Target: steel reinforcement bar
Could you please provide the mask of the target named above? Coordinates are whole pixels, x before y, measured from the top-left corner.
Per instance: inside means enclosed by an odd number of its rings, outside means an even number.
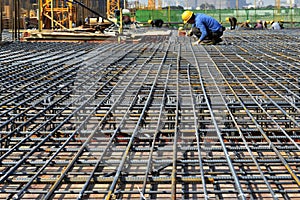
[[[191,38],[178,36],[174,33],[170,38],[151,36],[151,43],[94,44],[90,43],[12,43],[1,46],[0,65],[1,70],[0,117],[0,199],[7,199],[211,199],[287,199],[300,198],[299,169],[300,154],[299,113],[299,42],[297,30],[286,30],[276,33],[269,31],[227,31],[224,36],[225,45],[205,46],[191,46]]]

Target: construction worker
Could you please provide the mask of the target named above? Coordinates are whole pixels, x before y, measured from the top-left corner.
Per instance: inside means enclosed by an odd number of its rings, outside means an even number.
[[[164,21],[160,19],[155,19],[157,20],[148,20],[148,23],[152,25],[152,27],[156,27],[161,28],[164,23]]]
[[[272,21],[270,23],[271,25],[271,29],[276,30],[278,30],[282,29],[279,23],[280,22],[276,22]]]
[[[268,29],[268,25],[267,21],[263,20],[262,21],[263,27],[264,29]]]
[[[84,21],[86,25],[89,24],[89,20],[90,16],[89,16],[87,17],[86,17]]]
[[[132,24],[132,23],[130,15],[131,15],[130,10],[126,9],[122,9],[122,21],[124,25],[128,25]]]
[[[237,24],[237,19],[234,17],[228,17],[227,16],[226,21],[230,23],[230,30],[234,30],[236,28]]]
[[[264,25],[262,20],[257,20],[257,22],[254,26],[254,29],[259,30],[263,30],[264,29]]]
[[[284,28],[283,24],[284,22],[282,19],[278,21],[279,25],[280,25],[281,29],[285,29]]]
[[[246,30],[251,28],[250,24],[250,20],[247,20],[241,24],[240,27],[242,30]]]
[[[217,20],[210,16],[200,13],[195,14],[194,12],[188,10],[183,12],[182,17],[184,24],[192,24],[192,28],[191,31],[189,31],[187,35],[189,36],[194,35],[198,38],[197,42],[193,43],[193,45],[200,44],[216,44],[222,41],[222,39],[220,38],[223,34],[223,32],[225,29]]]

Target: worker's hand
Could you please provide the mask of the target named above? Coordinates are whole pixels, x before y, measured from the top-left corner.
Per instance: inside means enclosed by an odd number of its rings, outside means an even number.
[[[200,40],[196,40],[198,41],[192,43],[193,46],[195,46],[200,44]]]
[[[190,30],[186,32],[187,37],[188,36],[192,36],[193,34],[192,30]]]

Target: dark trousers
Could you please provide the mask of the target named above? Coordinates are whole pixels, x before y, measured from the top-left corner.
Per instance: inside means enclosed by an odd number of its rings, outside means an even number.
[[[213,32],[209,30],[207,30],[208,35],[203,39],[205,40],[210,40],[214,42],[220,41],[219,40],[222,35],[223,35],[223,31],[226,29],[223,27],[221,27],[219,31]],[[193,27],[192,30],[193,34],[197,37],[200,38],[202,34],[202,33],[199,28],[195,27]]]
[[[229,19],[230,25],[230,30],[234,30],[236,28],[237,24],[237,19],[235,18],[231,18]]]

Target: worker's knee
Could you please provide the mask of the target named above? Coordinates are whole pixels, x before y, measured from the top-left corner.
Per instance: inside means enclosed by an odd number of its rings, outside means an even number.
[[[218,38],[222,36],[223,35],[223,31],[219,31],[215,32],[212,32],[212,37],[214,38]]]

